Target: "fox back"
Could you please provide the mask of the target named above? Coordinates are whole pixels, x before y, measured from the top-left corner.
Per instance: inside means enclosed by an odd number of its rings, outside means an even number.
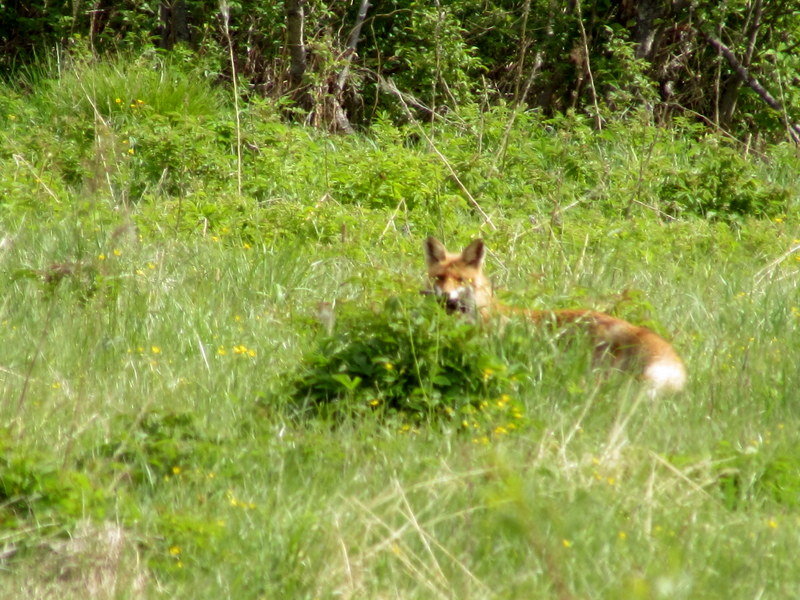
[[[491,285],[482,268],[485,251],[484,241],[478,239],[473,241],[460,253],[450,253],[440,241],[433,237],[428,237],[423,245],[433,294],[442,300],[448,312],[489,318],[492,313],[518,314],[531,321],[561,327],[577,326],[588,332],[593,344],[595,358],[609,358],[614,367],[638,373],[649,385],[654,393],[665,391],[680,391],[685,385],[687,376],[683,362],[670,344],[651,330],[603,313],[589,310],[535,310],[515,309],[494,302]]]

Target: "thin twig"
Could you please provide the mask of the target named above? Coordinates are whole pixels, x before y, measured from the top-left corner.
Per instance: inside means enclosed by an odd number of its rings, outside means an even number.
[[[639,171],[635,190],[631,193],[631,197],[625,210],[626,219],[630,217],[632,204],[636,201],[636,197],[640,194],[644,177],[644,170],[646,165],[650,162],[654,148],[658,138],[658,129],[656,129],[650,144],[648,148],[646,156],[644,160],[639,159]]]
[[[97,140],[97,146],[99,155],[103,165],[103,169],[111,197],[116,201],[114,192],[114,188],[110,176],[110,169],[105,156],[103,153],[102,143],[100,141],[100,134],[96,132]],[[99,121],[111,134],[113,137],[113,130],[108,122],[104,119],[92,97],[81,83],[81,88],[88,101],[92,107],[96,122]]]
[[[432,565],[432,571],[439,579],[442,584],[447,586],[448,582],[447,578],[443,571],[439,562],[429,543],[429,536],[420,524],[398,480],[394,478],[394,484],[399,497],[406,509],[405,515],[411,523],[416,531],[423,545]]]
[[[591,68],[587,35],[583,24],[582,15],[581,4],[580,0],[576,0],[576,7],[583,48],[586,69],[589,79],[593,102],[595,110],[595,117],[596,125],[598,130],[602,130],[602,123],[595,85]]]
[[[240,115],[239,105],[238,78],[234,56],[234,52],[229,27],[230,14],[229,7],[226,0],[221,0],[219,6],[223,19],[224,30],[228,44],[230,65],[231,65],[233,99],[234,103],[236,130],[237,172],[237,192],[240,197],[242,193],[242,139]]]
[[[711,498],[711,495],[699,485],[690,479],[672,464],[653,451],[649,451],[650,455],[669,470],[691,486],[694,490],[699,492],[705,496]]]
[[[393,223],[401,207],[405,205],[405,199],[401,198],[391,216],[384,229],[377,239],[380,241]]]
[[[677,221],[677,218],[670,214],[666,213],[657,207],[650,205],[635,199],[631,199],[631,203],[639,205],[655,212],[660,216],[666,219],[673,221]]]
[[[22,164],[28,168],[35,179],[54,200],[56,203],[60,204],[60,200],[53,190],[40,178],[31,164],[21,154],[13,154],[12,157],[17,164]]]
[[[515,108],[510,117],[503,133],[500,144],[500,148],[496,156],[493,167],[496,170],[498,164],[503,162],[507,149],[511,131],[516,120],[523,109],[524,101],[527,97],[531,87],[543,63],[542,52],[538,51],[535,56],[534,62],[522,93],[517,99],[515,104]]]
[[[763,279],[768,275],[771,275],[775,268],[790,256],[796,252],[800,251],[800,244],[795,244],[780,256],[772,261],[767,265],[756,273],[755,278],[755,283],[760,284]]]
[[[35,347],[25,374],[24,382],[17,401],[16,414],[19,415],[27,394],[33,370],[42,348],[52,320],[56,303],[54,294],[51,294],[48,308],[43,326],[39,338]]]

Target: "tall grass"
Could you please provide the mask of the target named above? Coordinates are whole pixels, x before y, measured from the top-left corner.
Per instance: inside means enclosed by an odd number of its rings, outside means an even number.
[[[394,202],[318,196],[323,176],[309,184],[303,138],[319,150],[318,138],[271,123],[274,146],[294,149],[278,182],[256,167],[271,160],[268,145],[245,168],[244,177],[293,192],[293,197],[231,197],[231,144],[199,140],[209,160],[227,165],[228,178],[190,173],[183,183],[226,191],[200,200],[162,194],[122,208],[102,190],[90,196],[80,181],[53,188],[54,199],[30,173],[59,180],[58,161],[43,158],[32,171],[5,155],[4,189],[33,195],[11,198],[0,213],[0,332],[0,585],[5,597],[470,598],[793,598],[800,584],[795,568],[800,504],[796,359],[798,352],[797,253],[786,253],[800,235],[792,215],[724,223],[688,216],[666,223],[646,208],[627,221],[606,206],[577,206],[548,221],[545,201],[529,203],[526,187],[517,187],[517,210],[507,197],[481,196],[499,230],[488,235],[488,266],[503,301],[527,306],[594,307],[652,326],[671,339],[688,364],[691,382],[685,393],[651,400],[632,379],[593,370],[579,339],[568,345],[516,322],[504,331],[480,331],[490,352],[512,361],[531,351],[510,400],[522,411],[513,428],[491,419],[474,423],[365,410],[335,420],[298,411],[292,383],[325,330],[313,317],[321,301],[374,320],[374,308],[391,296],[406,296],[423,285],[422,232],[436,233],[454,247],[480,232],[475,216],[445,194],[445,182],[429,188],[438,200],[400,209]],[[381,188],[387,199],[422,180],[425,158],[414,149],[413,173]],[[54,120],[67,109],[46,85],[41,93]],[[157,97],[156,80],[134,68],[131,81],[144,80],[141,96]],[[330,139],[326,147],[359,153],[371,143]],[[626,163],[623,138],[612,138],[610,162]],[[357,190],[362,181],[339,170],[340,190]],[[624,206],[629,197],[609,189],[614,207]],[[4,121],[6,139],[20,125]],[[36,141],[16,139],[28,152]],[[392,156],[407,152],[399,141]]]

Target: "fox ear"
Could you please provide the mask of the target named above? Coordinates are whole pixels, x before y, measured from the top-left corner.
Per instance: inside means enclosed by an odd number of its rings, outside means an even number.
[[[471,242],[462,252],[461,258],[463,262],[470,266],[477,268],[479,268],[482,264],[485,252],[485,245],[482,239],[476,239]]]
[[[424,241],[424,250],[427,264],[432,265],[443,261],[447,258],[447,253],[446,249],[442,243],[434,237],[430,236]]]

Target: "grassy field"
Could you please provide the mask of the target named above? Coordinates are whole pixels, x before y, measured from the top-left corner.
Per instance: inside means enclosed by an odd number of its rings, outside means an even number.
[[[415,129],[381,125],[368,136],[331,137],[279,122],[269,107],[251,106],[243,119],[244,157],[239,161],[231,110],[219,95],[189,86],[192,77],[172,73],[172,87],[148,81],[150,71],[120,66],[33,80],[25,96],[11,85],[2,90],[0,245],[0,587],[4,598],[712,598],[790,598],[800,595],[800,483],[798,333],[800,319],[796,160],[786,147],[767,148],[762,158],[693,131],[667,131],[637,122],[596,134],[580,124],[519,115],[501,151],[508,114],[465,121],[429,135],[492,222],[486,224]],[[424,380],[417,383],[428,409],[398,412],[342,384],[335,411],[317,411],[296,391],[327,331],[315,318],[320,302],[335,303],[341,344],[355,322],[412,324],[424,279],[422,239],[434,233],[453,249],[481,234],[491,250],[486,264],[505,303],[537,307],[592,307],[652,326],[673,342],[688,364],[691,384],[680,394],[651,400],[629,377],[604,377],[592,369],[583,343],[563,344],[524,324],[465,333],[467,358],[499,361],[482,369],[485,385],[455,381],[448,396],[431,396]],[[443,349],[462,339],[443,316],[420,321]],[[737,210],[719,212],[735,196]],[[374,355],[387,371],[395,364]]]

